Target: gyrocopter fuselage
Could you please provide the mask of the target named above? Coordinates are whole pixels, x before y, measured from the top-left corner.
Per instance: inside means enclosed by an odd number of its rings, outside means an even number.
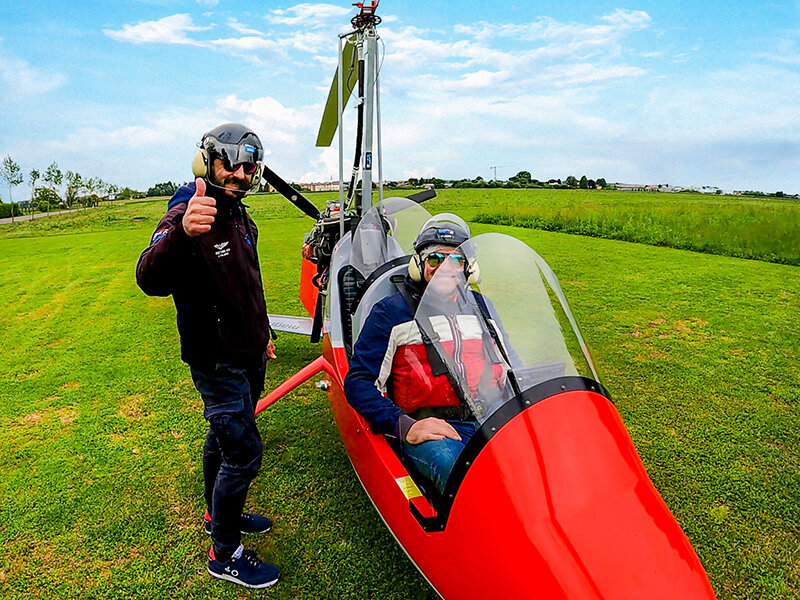
[[[475,236],[460,248],[472,265],[472,278],[443,271],[432,276],[413,318],[423,335],[439,341],[448,379],[470,406],[480,427],[458,459],[442,494],[435,491],[401,460],[396,441],[371,431],[368,423],[352,409],[344,393],[344,380],[355,344],[375,303],[396,291],[396,283],[406,274],[415,235],[431,216],[420,203],[435,194],[431,191],[407,198],[383,198],[379,104],[377,2],[371,2],[352,20],[353,30],[339,36],[339,65],[330,91],[317,143],[329,146],[338,129],[340,164],[339,202],[330,202],[323,213],[267,168],[265,179],[317,222],[303,247],[300,294],[310,317],[269,316],[274,329],[306,334],[322,344],[324,354],[260,400],[257,413],[322,370],[330,378],[328,393],[336,423],[355,472],[376,509],[404,551],[443,599],[529,598],[689,600],[715,597],[698,557],[650,479],[597,371],[553,271],[537,253],[513,237],[492,233]],[[345,186],[342,134],[342,108],[355,90],[358,104],[358,130],[354,168]],[[445,322],[463,334],[470,327],[486,355],[477,372],[459,362]],[[441,289],[460,298],[461,316],[449,320],[448,305],[442,301]],[[373,176],[377,172],[377,202],[373,205]],[[477,305],[472,289],[489,302]]]

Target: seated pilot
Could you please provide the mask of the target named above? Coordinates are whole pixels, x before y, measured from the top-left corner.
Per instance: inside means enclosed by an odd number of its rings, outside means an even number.
[[[395,294],[376,303],[364,324],[354,350],[344,387],[348,401],[369,423],[373,431],[398,438],[401,442],[403,456],[442,493],[456,459],[479,426],[466,396],[478,386],[478,379],[489,380],[496,386],[504,372],[501,360],[485,361],[486,343],[474,311],[468,315],[463,302],[458,302],[455,287],[460,281],[462,300],[469,267],[467,259],[459,246],[471,237],[468,228],[454,222],[433,217],[417,235],[408,275]],[[425,300],[433,296],[445,299],[445,303],[433,310],[452,314],[428,319],[429,323],[437,322],[443,331],[426,333],[414,317],[424,292],[437,271],[430,294],[425,294]],[[436,374],[431,365],[431,337],[435,338],[443,362],[449,364],[449,374]],[[452,371],[466,372],[460,386]],[[478,294],[467,289],[485,307],[485,302]],[[489,378],[479,376],[486,372],[487,364]]]

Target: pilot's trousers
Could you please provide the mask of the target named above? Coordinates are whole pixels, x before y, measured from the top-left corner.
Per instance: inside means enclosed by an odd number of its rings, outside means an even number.
[[[262,442],[255,422],[254,409],[264,387],[265,359],[246,367],[221,364],[206,368],[191,367],[192,378],[204,401],[204,416],[210,425],[204,448],[203,465],[206,504],[212,520],[212,536],[216,560],[226,560],[237,548],[241,542],[240,521],[250,483],[258,473],[262,458]]]

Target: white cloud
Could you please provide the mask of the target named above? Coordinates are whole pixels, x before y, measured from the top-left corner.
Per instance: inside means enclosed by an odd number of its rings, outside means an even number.
[[[208,42],[211,46],[237,52],[249,52],[262,50],[271,51],[275,51],[280,49],[279,44],[273,40],[266,39],[259,37],[249,36],[238,38],[232,38],[218,39]]]
[[[191,16],[187,14],[177,14],[154,21],[139,22],[135,25],[123,25],[122,30],[116,30],[104,29],[103,32],[109,37],[118,41],[128,42],[136,44],[141,43],[148,43],[174,45],[201,45],[203,44],[187,37],[188,32],[202,31],[206,28],[194,26]]]
[[[613,13],[600,18],[608,25],[591,25],[579,23],[561,23],[549,17],[541,17],[535,21],[527,23],[499,24],[480,22],[473,25],[456,25],[454,29],[455,33],[467,35],[481,41],[497,38],[513,38],[525,41],[552,41],[571,42],[574,47],[592,44],[611,43],[633,31],[648,28],[653,19],[645,12],[618,9]]]
[[[23,59],[0,52],[0,82],[4,83],[0,87],[0,98],[4,98],[10,101],[18,101],[24,98],[50,92],[63,86],[66,81],[66,77],[59,73],[46,72],[32,65]]]
[[[442,90],[456,92],[484,90],[492,94],[522,93],[545,86],[563,87],[596,85],[643,75],[647,72],[640,67],[621,63],[623,41],[631,32],[647,28],[652,21],[648,14],[641,11],[618,10],[601,18],[603,24],[593,25],[575,23],[563,24],[548,18],[541,18],[531,23],[456,25],[453,30],[456,36],[467,36],[461,39],[437,39],[437,33],[409,27],[398,30],[386,27],[381,34],[387,43],[386,69],[402,79],[409,72],[418,83],[430,74],[436,76],[427,84]],[[494,41],[499,38],[512,38],[517,42],[512,49],[506,44],[495,46]]]
[[[305,3],[286,9],[275,9],[270,11],[271,14],[266,16],[267,21],[274,24],[315,28],[326,27],[330,21],[340,22],[346,16],[350,15],[352,11],[351,7],[346,7],[323,3],[316,4]]]
[[[250,28],[241,23],[240,24],[236,18],[230,18],[227,25],[239,33],[245,35],[264,36],[264,33],[255,29]]]
[[[208,8],[212,8],[216,7],[219,3],[219,0],[197,0],[197,3]]]
[[[247,27],[234,18],[229,19],[226,25],[243,35],[239,37],[220,38],[200,41],[192,38],[188,35],[193,32],[206,31],[212,28],[196,26],[189,14],[177,14],[155,21],[140,22],[135,25],[126,24],[119,30],[103,30],[106,35],[118,41],[141,44],[189,45],[226,52],[257,61],[262,58],[265,53],[272,58],[276,54],[285,59],[289,58],[284,51],[290,49],[313,53],[333,47],[330,35],[312,31],[293,31],[288,35],[281,37],[268,37],[260,31]],[[304,13],[306,9],[302,9],[297,12]]]

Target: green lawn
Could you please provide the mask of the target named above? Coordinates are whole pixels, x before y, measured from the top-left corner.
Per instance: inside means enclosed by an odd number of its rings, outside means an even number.
[[[612,191],[523,189],[519,190],[443,190],[440,202],[452,204],[468,203],[475,220],[483,223],[508,225],[628,241],[744,258],[750,258],[800,266],[800,203],[796,200],[763,199],[699,194],[643,193]]]
[[[325,395],[309,382],[258,417],[265,443],[265,462],[249,498],[249,507],[275,517],[274,532],[249,540],[261,555],[278,563],[285,574],[275,590],[251,593],[209,577],[204,570],[209,538],[199,531],[202,512],[200,458],[205,431],[200,401],[179,356],[172,299],[146,298],[134,284],[134,266],[164,208],[163,200],[98,209],[0,228],[0,446],[0,598],[307,598],[433,598],[433,593],[400,550],[361,489],[341,445]],[[800,421],[795,381],[800,365],[800,269],[796,267],[560,233],[478,224],[473,230],[510,232],[538,251],[557,273],[601,371],[652,479],[696,548],[720,599],[791,599],[800,595]],[[250,199],[262,235],[260,245],[268,305],[273,312],[302,314],[296,287],[302,237],[312,224],[287,203],[270,195]],[[279,360],[268,367],[268,387],[273,387],[318,355],[320,349],[286,333],[278,339]],[[427,208],[441,211],[446,200],[469,219],[492,203],[448,191]]]

